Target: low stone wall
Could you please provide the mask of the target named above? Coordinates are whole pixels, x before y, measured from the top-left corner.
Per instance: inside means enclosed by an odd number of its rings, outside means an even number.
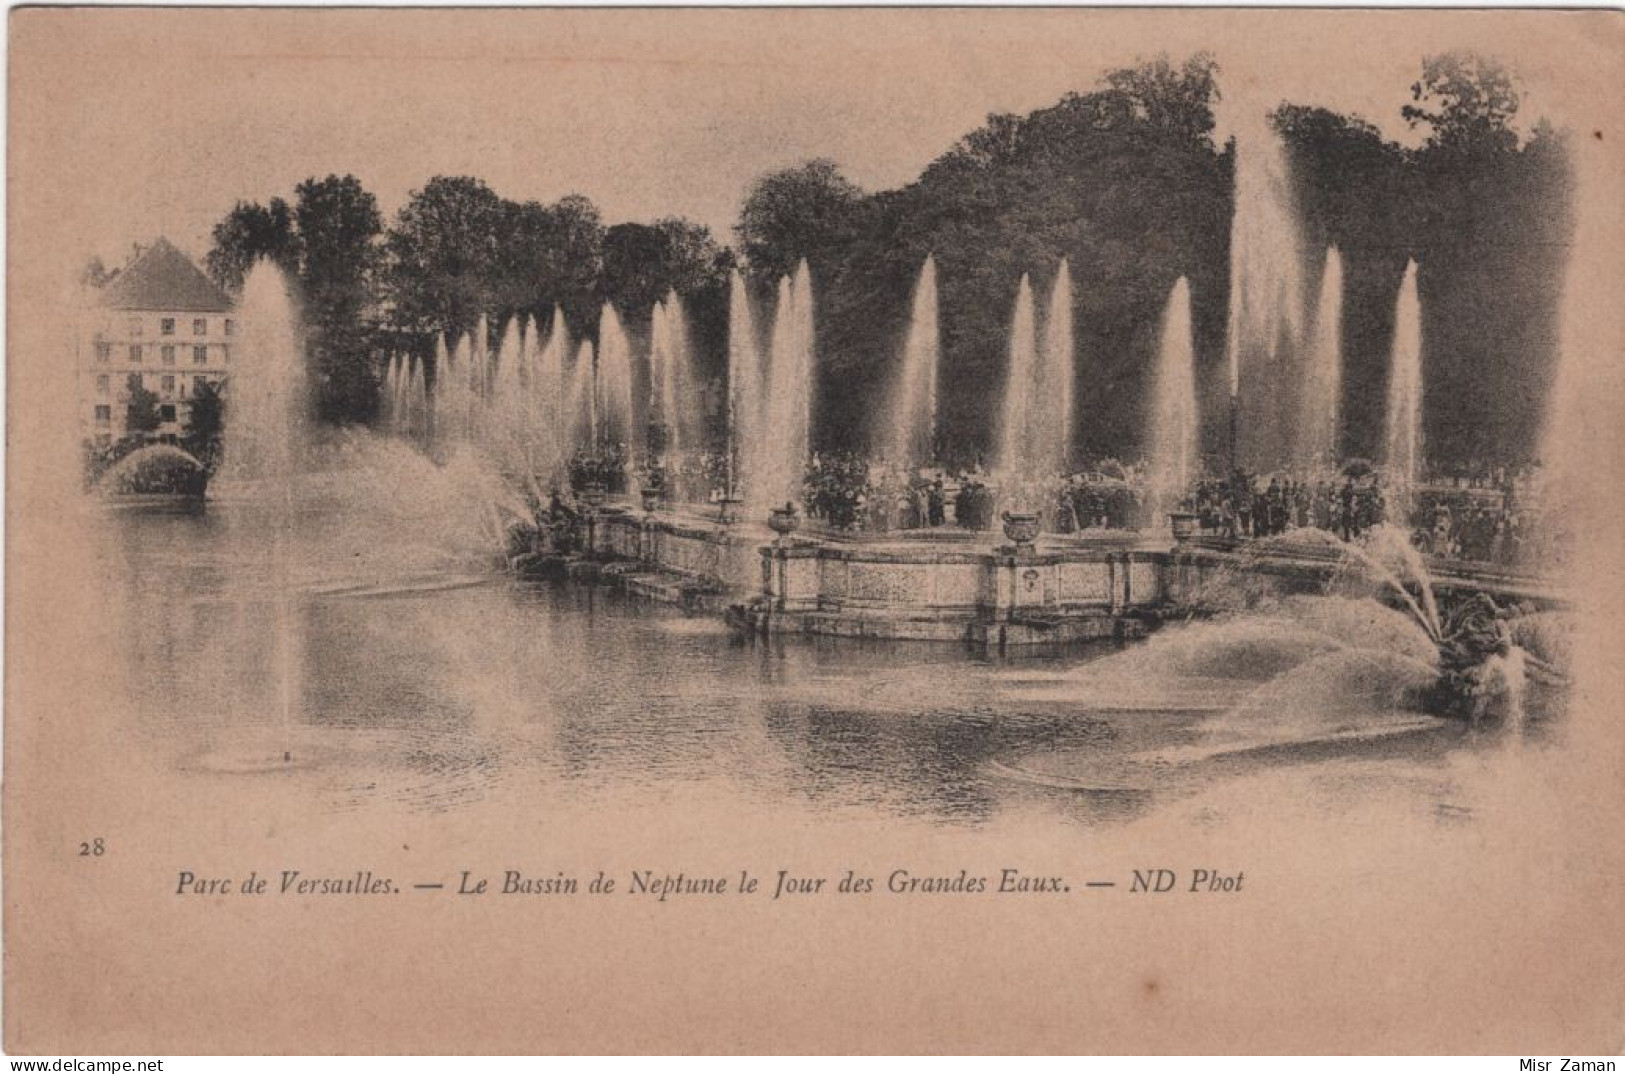
[[[641,562],[701,587],[716,590],[738,598],[748,598],[759,591],[762,584],[758,550],[772,534],[763,527],[727,525],[692,515],[648,514],[628,508],[614,507],[603,509],[593,525],[592,548],[598,555]]]
[[[592,526],[595,555],[623,561],[629,587],[648,595],[708,593],[747,631],[960,641],[995,647],[1143,634],[1164,617],[1231,605],[1251,593],[1322,592],[1339,566],[1338,557],[1257,552],[1191,543],[1170,548],[1065,542],[1020,549],[921,539],[859,540],[803,535],[780,539],[762,526],[723,523],[697,515],[609,507],[601,511]],[[1445,575],[1434,582],[1442,600],[1455,593],[1486,592],[1500,601],[1535,601],[1539,607],[1562,606],[1561,596],[1534,579]]]

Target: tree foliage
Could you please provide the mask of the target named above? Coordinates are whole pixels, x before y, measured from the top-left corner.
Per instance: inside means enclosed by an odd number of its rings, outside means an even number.
[[[1400,112],[1412,127],[1424,125],[1429,128],[1428,148],[1438,151],[1463,152],[1473,155],[1511,152],[1518,147],[1518,136],[1510,127],[1520,105],[1521,95],[1512,72],[1497,60],[1476,53],[1452,52],[1424,58],[1422,78],[1411,86],[1412,104],[1405,105]]]
[[[379,253],[376,241],[382,229],[375,199],[354,176],[328,176],[323,180],[307,179],[296,188],[295,222],[301,255],[299,274],[307,319],[325,327],[356,324],[367,305]]]
[[[842,175],[836,162],[822,157],[757,178],[746,196],[737,229],[744,259],[752,274],[765,283],[792,273],[800,260],[807,259],[817,268],[826,268],[856,235],[856,210],[863,198],[861,190]]]
[[[389,259],[388,277],[395,318],[402,324],[425,331],[467,332],[485,311],[504,213],[501,199],[482,181],[475,178],[437,176],[416,192],[400,210],[385,242]]]
[[[738,259],[762,299],[805,258],[813,273],[819,348],[817,436],[823,445],[863,446],[885,415],[917,273],[928,253],[937,260],[942,353],[940,416],[950,453],[967,460],[990,443],[1003,394],[1011,312],[1020,276],[1031,277],[1041,317],[1071,316],[1078,357],[1075,457],[1133,457],[1143,451],[1159,322],[1175,280],[1190,279],[1205,445],[1213,451],[1225,440],[1224,368],[1234,148],[1214,143],[1220,70],[1209,55],[1176,62],[1160,56],[1105,74],[1094,88],[1024,115],[993,113],[902,188],[866,193],[823,158],[764,174],[747,189],[735,236]],[[1428,57],[1399,114],[1427,137],[1414,151],[1387,140],[1373,123],[1308,103],[1286,102],[1272,116],[1289,152],[1303,230],[1303,277],[1317,280],[1329,244],[1341,249],[1344,265],[1344,450],[1379,455],[1395,296],[1409,258],[1421,267],[1428,453],[1444,461],[1528,456],[1543,400],[1539,391],[1555,354],[1557,289],[1570,228],[1568,163],[1560,135],[1541,125],[1519,135],[1520,90],[1514,73],[1488,57],[1457,53]],[[407,346],[428,355],[434,333],[466,333],[485,314],[494,326],[512,315],[546,321],[559,304],[577,337],[595,335],[600,304],[613,302],[636,338],[646,340],[649,308],[673,288],[683,297],[702,377],[721,375],[727,327],[728,275],[737,258],[704,228],[676,217],[606,226],[592,201],[575,194],[551,203],[507,200],[474,176],[435,176],[409,197],[380,241],[376,205],[350,176],[300,185],[295,205],[240,203],[216,228],[209,273],[234,289],[256,257],[269,256],[296,273],[317,326],[311,347],[337,418],[362,414],[376,393],[377,352]],[[1047,310],[1049,288],[1064,257],[1075,281],[1072,310]]]
[[[262,258],[271,260],[292,275],[298,275],[300,248],[292,213],[287,203],[281,198],[272,198],[267,205],[240,201],[212,230],[213,245],[205,260],[206,271],[219,286],[233,294],[240,292],[249,269]]]
[[[294,206],[274,197],[265,205],[241,201],[213,228],[214,245],[204,260],[209,276],[230,293],[239,293],[251,267],[263,258],[279,266],[296,284],[303,318],[311,331],[307,356],[319,417],[337,423],[369,420],[375,412],[380,369],[372,340],[381,221],[374,198],[355,176],[329,175],[322,179],[308,178],[296,187]]]
[[[161,424],[161,415],[158,395],[144,387],[139,374],[130,374],[127,380],[126,405],[126,420],[125,425],[127,434],[149,434],[157,431]]]
[[[1291,155],[1313,273],[1326,243],[1336,244],[1344,255],[1344,447],[1354,454],[1381,457],[1395,300],[1408,260],[1416,260],[1423,317],[1424,369],[1424,443],[1432,463],[1454,469],[1527,461],[1534,456],[1551,368],[1556,360],[1558,288],[1572,224],[1568,210],[1571,180],[1561,136],[1542,124],[1523,140],[1514,127],[1521,99],[1514,74],[1494,59],[1464,52],[1427,57],[1401,116],[1429,135],[1416,151],[1387,141],[1364,120],[1309,106],[1284,106],[1274,115]]]
[[[862,444],[874,436],[895,372],[915,278],[927,253],[936,256],[942,333],[941,419],[950,453],[967,460],[989,446],[1003,393],[1010,319],[1019,278],[1029,273],[1042,306],[1061,260],[1068,259],[1075,282],[1073,317],[1083,374],[1077,386],[1079,445],[1083,453],[1118,453],[1138,446],[1157,321],[1174,280],[1185,274],[1194,281],[1204,362],[1215,364],[1223,340],[1222,303],[1228,206],[1228,158],[1211,140],[1217,68],[1204,56],[1177,66],[1162,58],[1107,75],[1094,93],[1068,95],[1055,105],[1023,116],[996,114],[957,143],[907,188],[863,196],[827,161],[764,177],[748,196],[739,229],[745,257],[758,274],[784,273],[805,255],[813,269],[821,361],[819,429],[826,443]]]
[[[183,446],[210,471],[214,469],[220,456],[221,441],[225,423],[225,403],[222,391],[214,382],[203,380],[197,384],[190,405],[182,439]]]

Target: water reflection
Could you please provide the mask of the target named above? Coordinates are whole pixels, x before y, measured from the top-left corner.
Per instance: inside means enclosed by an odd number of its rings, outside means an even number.
[[[1110,644],[991,663],[950,646],[804,639],[742,642],[718,622],[582,586],[513,583],[498,575],[413,569],[393,575],[379,556],[359,556],[342,541],[301,541],[307,555],[291,568],[297,646],[278,645],[272,579],[239,538],[261,523],[247,511],[216,507],[202,516],[124,516],[108,527],[100,569],[125,640],[133,738],[160,763],[205,779],[287,779],[325,808],[342,811],[386,807],[445,812],[490,799],[569,818],[603,806],[661,808],[677,794],[729,808],[778,808],[980,825],[1002,815],[1040,813],[1092,824],[1130,820],[1216,780],[1287,764],[1326,764],[1329,781],[1370,794],[1412,780],[1461,737],[1454,729],[1375,744],[1353,759],[1338,745],[1228,754],[1200,767],[1146,777],[1146,761],[1201,747],[1206,710],[1181,705],[1112,709],[1092,704],[1084,670],[1117,650]],[[290,651],[297,655],[295,712],[280,716],[277,681]]]

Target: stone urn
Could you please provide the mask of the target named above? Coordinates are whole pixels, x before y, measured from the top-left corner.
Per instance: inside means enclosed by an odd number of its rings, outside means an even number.
[[[768,520],[769,528],[779,535],[781,541],[797,530],[800,524],[800,516],[794,504],[788,502],[782,507],[772,508]]]
[[[1040,516],[1036,513],[1004,511],[1002,515],[1004,535],[1016,546],[1018,551],[1032,550],[1040,531]]]
[[[655,486],[645,486],[640,491],[642,508],[647,513],[652,514],[657,510],[660,504],[662,492],[660,488]]]
[[[1176,542],[1182,544],[1189,542],[1197,534],[1199,516],[1193,513],[1185,512],[1171,512],[1169,516],[1172,535]]]

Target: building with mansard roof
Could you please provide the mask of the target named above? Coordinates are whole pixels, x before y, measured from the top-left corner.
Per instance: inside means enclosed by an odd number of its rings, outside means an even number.
[[[188,256],[162,237],[149,246],[138,248],[130,262],[91,294],[86,338],[82,341],[77,373],[78,412],[87,438],[105,445],[127,434],[133,389],[138,386],[157,396],[160,424],[146,438],[174,443],[186,430],[190,403],[204,383],[222,387],[230,367],[235,326],[232,299],[209,279]]]

